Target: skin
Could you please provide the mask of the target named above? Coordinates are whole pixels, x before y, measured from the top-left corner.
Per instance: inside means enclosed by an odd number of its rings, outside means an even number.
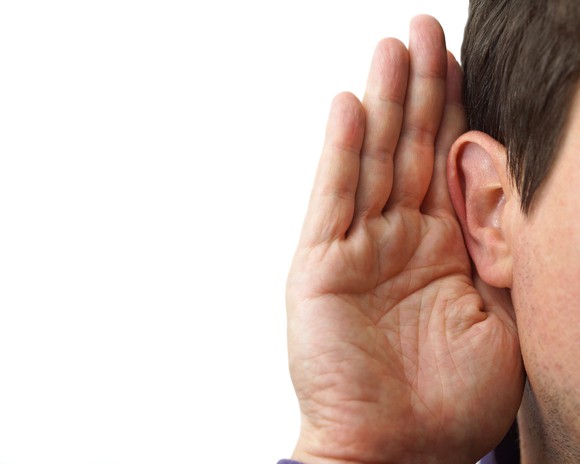
[[[482,279],[490,285],[509,288],[515,311],[527,381],[518,418],[522,463],[580,463],[580,386],[580,376],[577,369],[580,332],[580,312],[576,310],[580,296],[577,280],[580,273],[580,205],[576,197],[570,194],[580,183],[580,92],[576,92],[561,143],[555,154],[555,164],[537,194],[529,214],[522,214],[520,198],[507,171],[507,149],[485,133],[471,131],[462,135],[453,145],[448,156],[448,186],[470,255]]]
[[[517,330],[508,292],[490,287],[472,273],[472,266],[448,190],[446,175],[447,156],[454,141],[466,130],[460,98],[461,71],[455,59],[446,51],[442,28],[432,17],[420,16],[412,20],[409,49],[394,39],[383,40],[376,48],[363,101],[348,93],[338,95],[333,102],[328,121],[326,139],[300,240],[287,281],[287,304],[290,371],[301,409],[301,433],[292,458],[307,463],[473,463],[496,445],[511,425],[521,400],[524,379]]]
[[[556,164],[539,194],[529,217],[519,216],[513,230],[519,239],[513,246],[513,282],[512,295],[516,311],[521,340],[521,347],[527,371],[528,381],[519,418],[522,430],[522,450],[525,463],[549,463],[580,462],[580,374],[578,367],[580,328],[580,287],[577,280],[580,275],[580,204],[577,195],[570,195],[580,184],[580,92],[576,93],[562,143],[558,151]]]

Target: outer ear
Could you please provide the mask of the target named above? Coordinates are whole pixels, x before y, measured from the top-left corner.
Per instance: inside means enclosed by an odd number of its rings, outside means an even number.
[[[503,145],[488,135],[481,132],[471,131],[462,135],[452,146],[448,159],[447,173],[450,196],[462,228],[468,250],[480,276],[489,285],[499,288],[512,288],[512,266],[511,243],[513,224],[512,211],[519,211],[519,204],[513,193],[507,170],[507,151]]]

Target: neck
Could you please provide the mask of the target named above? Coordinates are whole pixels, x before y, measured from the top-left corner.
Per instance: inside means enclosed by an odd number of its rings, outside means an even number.
[[[532,464],[544,462],[543,451],[545,449],[543,428],[543,421],[539,412],[537,401],[528,381],[527,380],[518,416],[518,422],[521,462],[523,464]]]
[[[520,441],[521,464],[551,464],[578,463],[580,458],[577,444],[573,442],[568,435],[565,428],[553,413],[549,414],[551,410],[539,401],[528,381],[527,380],[518,417],[518,422]]]

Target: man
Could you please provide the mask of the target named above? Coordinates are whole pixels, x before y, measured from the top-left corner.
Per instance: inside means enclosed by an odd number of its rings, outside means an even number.
[[[301,433],[292,458],[305,463],[474,463],[498,444],[518,415],[523,463],[580,462],[580,372],[576,369],[580,336],[580,206],[577,192],[580,180],[580,3],[576,0],[472,0],[462,53],[465,73],[462,105],[462,71],[452,55],[446,52],[442,29],[433,18],[422,16],[412,20],[409,49],[394,39],[383,40],[376,49],[363,101],[347,93],[335,97],[329,116],[326,139],[300,241],[287,282],[287,299],[290,370],[301,410]]]

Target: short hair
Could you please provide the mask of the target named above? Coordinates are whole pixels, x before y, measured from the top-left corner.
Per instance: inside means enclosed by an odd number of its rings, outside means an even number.
[[[521,208],[524,213],[529,213],[537,191],[548,175],[561,141],[580,76],[580,0],[471,0],[461,53],[464,72],[463,96],[469,128],[487,133],[503,144],[507,150],[507,168],[521,198]]]

